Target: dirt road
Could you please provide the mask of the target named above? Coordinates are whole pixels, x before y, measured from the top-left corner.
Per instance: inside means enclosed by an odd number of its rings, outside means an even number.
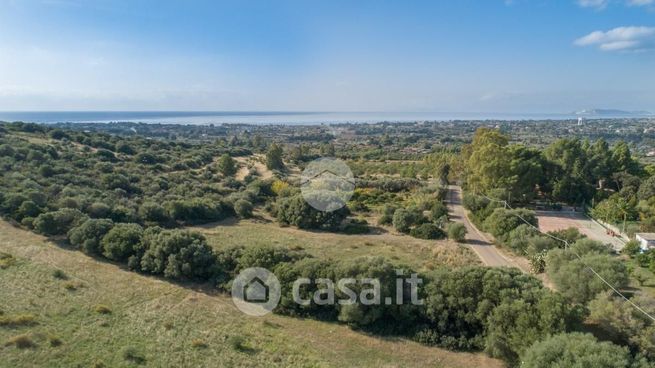
[[[571,227],[576,228],[583,234],[591,239],[599,241],[606,244],[610,244],[616,251],[620,251],[623,247],[625,242],[619,238],[607,234],[606,229],[583,214],[574,212],[554,211],[537,211],[537,217],[539,221],[540,230],[545,232],[566,229]]]
[[[462,201],[462,192],[460,187],[450,185],[449,190],[448,201],[451,220],[464,223],[468,231],[467,238],[467,243],[482,261],[485,265],[493,267],[514,267],[521,268],[506,257],[487,239],[485,235],[474,226],[469,220],[466,214],[466,210],[463,206]]]

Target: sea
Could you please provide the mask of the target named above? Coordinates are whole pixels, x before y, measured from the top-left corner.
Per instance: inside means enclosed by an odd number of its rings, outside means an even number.
[[[0,111],[0,121],[12,122],[17,121],[43,123],[59,123],[128,122],[145,123],[207,125],[234,124],[284,124],[289,125],[351,123],[402,122],[431,121],[484,120],[562,120],[577,119],[581,116],[574,113],[566,114],[521,114],[499,113],[458,113],[436,112],[311,112],[257,111]],[[586,116],[583,118],[626,118],[635,116],[611,115],[613,116]]]

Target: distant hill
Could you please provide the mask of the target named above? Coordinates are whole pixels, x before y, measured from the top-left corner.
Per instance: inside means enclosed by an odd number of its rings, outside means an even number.
[[[576,115],[580,115],[585,116],[585,115],[604,116],[635,116],[654,115],[650,112],[646,111],[629,111],[614,109],[583,109],[575,112]]]

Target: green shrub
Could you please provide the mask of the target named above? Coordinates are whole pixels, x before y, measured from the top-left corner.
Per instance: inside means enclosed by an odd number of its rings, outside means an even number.
[[[232,157],[229,154],[225,153],[227,154],[223,154],[219,160],[218,165],[218,169],[223,175],[228,176],[233,176],[237,171],[236,163]]]
[[[16,259],[10,254],[2,252],[0,252],[0,269],[6,269],[8,268],[16,263]]]
[[[378,220],[378,224],[381,225],[392,225],[393,223],[393,215],[397,208],[398,207],[386,204],[385,204],[382,210],[382,214],[380,218]]]
[[[431,218],[433,222],[438,220],[439,219],[444,216],[448,217],[448,208],[440,201],[439,201],[434,204],[430,210]]]
[[[531,256],[548,252],[549,250],[554,249],[562,248],[565,246],[561,242],[552,238],[540,235],[536,235],[527,239],[528,246],[527,247],[526,254]]]
[[[34,224],[35,230],[40,233],[46,235],[60,235],[65,234],[72,228],[85,221],[87,217],[83,213],[76,209],[67,208],[63,208],[56,211],[44,213],[40,215],[35,219]]]
[[[246,340],[244,337],[237,335],[233,335],[228,338],[228,342],[232,349],[239,351],[243,351],[248,350],[248,348],[246,344]]]
[[[347,216],[350,213],[346,207],[330,212],[320,211],[309,205],[301,195],[295,195],[290,197],[278,197],[276,204],[276,217],[281,224],[288,225],[292,225],[302,229],[317,229],[334,230],[338,229],[342,222]]]
[[[537,219],[533,211],[522,209],[512,209],[496,208],[493,212],[484,222],[484,228],[492,234],[496,238],[503,242],[506,241],[511,231],[526,223],[525,221],[534,226],[537,227],[538,224]]]
[[[608,282],[615,287],[620,289],[628,285],[628,272],[624,261],[610,255],[592,252],[586,254],[582,253],[580,260],[570,252],[559,249],[549,251],[546,260],[546,269],[549,277],[554,283],[560,292],[574,302],[583,304],[594,298],[599,292],[607,290],[608,286],[593,273],[589,271],[590,266]]]
[[[54,335],[48,335],[47,339],[51,347],[57,347],[63,345],[63,341],[58,337]]]
[[[544,290],[536,302],[521,300],[505,300],[494,309],[486,322],[488,330],[486,334],[485,351],[493,357],[500,358],[515,366],[520,361],[519,357],[533,344],[553,334],[565,332],[571,325],[566,321],[575,317],[575,312],[569,306],[568,302],[561,295]]]
[[[641,252],[641,245],[639,241],[635,240],[630,240],[632,241],[627,242],[622,250],[622,253],[627,255],[633,258],[638,254]]]
[[[141,258],[140,271],[156,274],[162,274],[168,278],[178,279],[182,278],[207,279],[213,274],[216,263],[216,257],[211,248],[206,243],[205,237],[201,233],[184,230],[165,230],[159,231],[152,229],[147,229],[143,239],[143,246],[145,250]]]
[[[285,248],[269,246],[253,246],[243,249],[240,253],[237,263],[237,271],[247,268],[254,267],[260,267],[272,270],[278,265],[285,262],[294,262],[308,256],[302,252],[295,252]]]
[[[511,250],[520,255],[524,255],[528,253],[529,243],[530,239],[538,235],[539,233],[538,231],[529,225],[525,224],[522,224],[517,227],[509,232],[506,237],[504,244],[510,248]]]
[[[122,355],[125,360],[138,365],[144,364],[146,361],[146,359],[136,348],[132,347],[126,347],[123,351]]]
[[[566,240],[569,244],[573,244],[579,240],[585,238],[586,236],[580,232],[577,228],[571,227],[566,229],[558,230],[548,232],[548,234],[553,236],[559,239]]]
[[[71,229],[68,233],[68,238],[70,243],[81,248],[85,252],[89,254],[98,254],[102,253],[101,244],[100,244],[103,237],[113,228],[114,224],[110,219],[88,219],[80,225]]]
[[[52,274],[55,279],[63,280],[67,280],[68,278],[64,271],[57,269],[58,270],[54,270]]]
[[[145,222],[150,222],[159,224],[163,225],[167,224],[170,220],[169,216],[165,208],[157,203],[149,202],[144,202],[139,208],[138,213],[140,218]]]
[[[448,238],[457,242],[464,242],[467,234],[467,231],[466,226],[462,223],[450,223],[447,228],[447,232]]]
[[[252,217],[253,206],[251,202],[248,201],[243,199],[240,199],[235,202],[234,207],[235,212],[239,218],[248,218]]]
[[[402,208],[395,211],[393,217],[393,224],[395,229],[400,232],[404,233],[408,233],[412,227],[420,224],[426,221],[425,220],[422,214],[418,209],[414,208],[402,209]]]
[[[441,239],[445,238],[446,234],[437,226],[433,224],[429,223],[425,223],[418,226],[410,230],[410,235],[416,238],[432,240],[437,239]]]
[[[141,245],[141,241],[143,234],[143,228],[137,224],[125,224],[121,223],[116,225],[101,239],[101,244],[104,256],[110,259],[118,261],[125,261],[131,256],[136,255],[142,247]]]
[[[352,219],[342,228],[342,233],[350,235],[362,234],[366,234],[370,232],[370,229],[366,220],[364,219]]]
[[[565,333],[549,337],[532,345],[523,355],[521,367],[528,368],[542,368],[561,367],[580,368],[584,367],[605,368],[624,368],[632,366],[632,357],[627,349],[608,342],[599,342],[592,334],[572,333]]]
[[[164,206],[172,219],[189,223],[203,223],[221,220],[227,217],[229,213],[229,209],[223,202],[199,198],[193,198],[195,199],[183,200],[177,200],[164,203]]]

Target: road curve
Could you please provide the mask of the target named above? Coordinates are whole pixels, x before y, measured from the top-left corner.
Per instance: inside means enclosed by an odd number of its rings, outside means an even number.
[[[468,232],[466,238],[468,246],[475,252],[485,265],[493,267],[518,267],[510,260],[500,253],[500,252],[487,238],[482,232],[478,230],[468,218],[466,211],[462,203],[462,189],[458,186],[452,185],[448,187],[449,191],[448,196],[448,205],[451,220],[463,223],[466,227]]]

